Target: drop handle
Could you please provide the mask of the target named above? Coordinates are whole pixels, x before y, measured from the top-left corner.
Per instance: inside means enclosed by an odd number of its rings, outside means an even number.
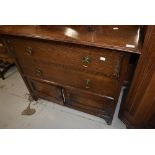
[[[86,79],[84,80],[85,84],[85,88],[88,89],[91,87],[91,80],[90,79]]]
[[[38,76],[42,76],[43,73],[42,70],[41,70],[37,68],[35,71],[35,75]]]
[[[32,47],[26,47],[25,50],[27,55],[30,55],[28,56],[32,55],[33,50]]]
[[[91,57],[89,56],[85,56],[83,57],[82,58],[82,66],[84,67],[88,67],[88,66],[91,62]]]
[[[0,47],[3,47],[3,45],[4,44],[0,43]]]

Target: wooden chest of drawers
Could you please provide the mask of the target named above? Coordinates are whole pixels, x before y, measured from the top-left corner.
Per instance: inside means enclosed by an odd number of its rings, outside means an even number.
[[[87,37],[95,36],[93,31],[85,29],[86,26],[79,26],[72,27],[72,35],[76,32],[81,37],[81,41],[75,38],[69,39],[64,37],[65,32],[62,36],[62,31],[65,26],[54,26],[48,29],[43,27],[36,29],[32,26],[24,30],[19,27],[15,27],[17,31],[8,26],[6,27],[2,27],[0,32],[3,34],[7,41],[8,45],[14,56],[22,76],[31,94],[35,99],[42,98],[50,100],[59,104],[73,108],[104,118],[109,125],[111,123],[122,85],[127,73],[127,68],[129,64],[129,60],[132,52],[134,53],[138,52],[136,43],[132,51],[128,46],[124,52],[125,47],[117,46],[117,43],[113,48],[110,44],[108,49],[108,44],[101,47],[101,39],[97,38],[98,42],[94,42],[94,44],[87,40]],[[100,27],[96,27],[96,34],[102,30],[102,26]],[[135,27],[134,31],[137,33],[138,27]],[[38,33],[38,35],[34,35],[34,33]],[[131,37],[129,41],[133,41]],[[45,32],[47,33],[45,39]],[[29,36],[31,32],[33,35]]]

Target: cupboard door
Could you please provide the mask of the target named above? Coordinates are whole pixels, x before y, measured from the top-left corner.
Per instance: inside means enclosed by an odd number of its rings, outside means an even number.
[[[34,96],[38,97],[38,96],[45,99],[52,101],[59,104],[63,104],[62,90],[61,87],[60,87],[53,85],[42,82],[39,82],[35,80],[29,79],[28,78],[28,82],[32,90]]]
[[[108,124],[112,124],[111,123],[115,109],[116,104],[115,103],[113,99],[103,97],[90,94],[88,94],[74,90],[65,89],[64,91],[63,89],[65,100],[65,105],[72,108],[88,113],[105,119],[105,120]]]

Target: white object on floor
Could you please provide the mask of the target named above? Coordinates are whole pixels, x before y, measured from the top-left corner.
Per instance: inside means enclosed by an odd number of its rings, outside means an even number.
[[[40,99],[36,104],[35,100],[32,104],[32,108],[36,108],[36,113],[33,115],[28,116],[24,115],[21,115],[21,113],[28,105],[28,103],[26,95],[28,92],[23,80],[20,75],[16,68],[17,67],[13,67],[6,76],[6,77],[5,81],[0,79],[0,128],[19,128],[17,129],[24,128],[33,128],[37,129],[37,128],[41,129],[45,128],[58,129],[64,129],[62,128],[69,129],[104,129],[118,128],[122,129],[126,127],[123,122],[121,122],[118,118],[118,113],[122,96],[122,90],[121,92],[112,124],[113,125],[107,125],[104,119],[72,109],[47,101]]]

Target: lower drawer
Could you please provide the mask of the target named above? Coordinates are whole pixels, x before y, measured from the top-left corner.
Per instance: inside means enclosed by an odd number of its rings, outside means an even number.
[[[91,92],[96,94],[100,94],[105,96],[109,96],[110,97],[115,98],[116,94],[118,90],[119,84],[118,80],[107,77],[95,75],[90,74],[76,71],[74,71],[60,67],[52,65],[46,66],[38,64],[36,67],[30,66],[22,66],[22,69],[25,75],[28,75],[37,78],[53,82],[57,83],[63,86],[68,86],[80,89]]]
[[[59,104],[63,104],[62,90],[61,87],[60,87],[53,85],[40,82],[30,79],[27,78],[28,83],[31,89],[34,96],[38,98],[39,97],[52,101]]]
[[[116,103],[115,101],[108,98],[98,96],[94,95],[90,95],[88,94],[82,93],[78,91],[66,89],[64,89],[63,92],[64,92],[65,100],[65,106],[67,106],[84,112],[100,117],[105,119],[107,123],[109,123],[110,124],[112,120],[116,105]]]

